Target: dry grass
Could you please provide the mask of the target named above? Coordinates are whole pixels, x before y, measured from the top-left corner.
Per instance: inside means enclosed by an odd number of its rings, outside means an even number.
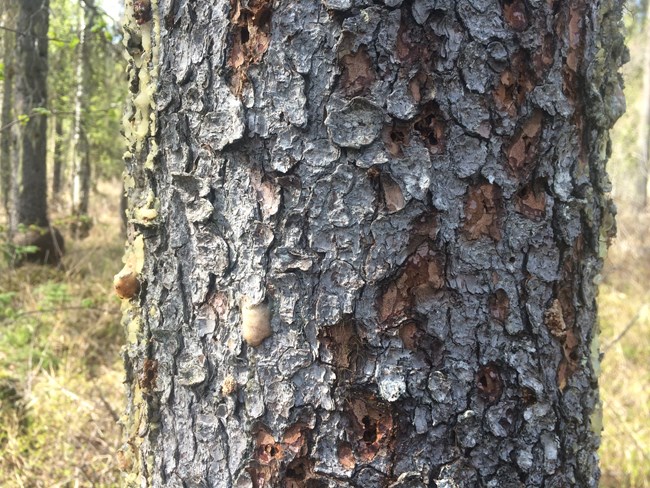
[[[102,184],[94,198],[96,221],[89,237],[82,241],[65,240],[68,252],[64,260],[65,270],[27,265],[15,270],[3,270],[0,274],[0,318],[3,334],[0,338],[0,452],[0,487],[119,486],[119,475],[114,454],[120,439],[120,429],[116,422],[123,409],[122,367],[119,352],[122,341],[119,305],[111,290],[112,275],[119,269],[123,246],[118,212],[119,182]]]
[[[603,488],[650,487],[650,361],[650,288],[650,242],[647,238],[650,221],[650,212],[636,213],[623,200],[619,205],[618,236],[608,255],[599,297],[602,350],[604,354],[600,384],[604,415],[604,429],[600,453],[603,476],[601,484]]]

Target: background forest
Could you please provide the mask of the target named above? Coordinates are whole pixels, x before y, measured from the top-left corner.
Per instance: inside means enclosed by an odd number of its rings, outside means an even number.
[[[30,34],[47,42],[47,102],[23,111],[17,87],[24,64],[19,63],[20,43],[27,35],[21,27],[19,0],[0,0],[0,92],[3,100],[0,127],[0,193],[3,207],[0,213],[0,447],[0,487],[45,486],[120,486],[119,461],[115,453],[120,442],[119,418],[123,409],[120,303],[111,286],[113,275],[120,269],[124,238],[120,212],[123,141],[119,131],[128,87],[124,70],[123,49],[115,0],[50,0],[48,32]],[[650,363],[650,290],[650,246],[647,242],[650,214],[646,205],[650,100],[650,1],[628,1],[624,20],[631,60],[624,68],[628,111],[613,130],[613,155],[609,166],[618,210],[618,235],[608,255],[600,287],[601,350],[603,354],[601,382],[604,427],[601,450],[603,487],[650,487]],[[20,235],[41,236],[30,222],[21,220],[19,187],[21,159],[25,153],[22,134],[38,121],[46,121],[47,180],[46,227],[60,231],[66,246],[60,265],[16,264],[34,254],[35,246]],[[49,253],[58,253],[57,240]]]

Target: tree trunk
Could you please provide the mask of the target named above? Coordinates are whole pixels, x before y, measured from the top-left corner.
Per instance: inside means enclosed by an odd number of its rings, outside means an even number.
[[[17,207],[18,223],[30,228],[21,232],[13,242],[18,246],[36,246],[38,251],[23,257],[28,260],[46,264],[58,264],[64,251],[64,243],[61,234],[49,225],[47,210],[47,192],[46,163],[47,141],[47,118],[45,112],[47,105],[47,72],[49,0],[22,0],[20,4],[16,44],[17,67],[16,72],[16,111],[20,124],[19,144],[21,148],[20,157],[21,176]],[[19,261],[23,259],[19,254]]]
[[[62,182],[62,176],[64,165],[64,144],[63,121],[60,116],[56,116],[55,123],[55,139],[53,163],[53,169],[52,192],[55,197],[59,196],[61,192]]]
[[[362,0],[224,0],[185,2],[136,0],[127,5],[126,44],[131,54],[132,109],[126,116],[129,216],[135,227],[115,289],[129,303],[123,316],[128,339],[125,355],[129,401],[125,425],[128,439],[119,457],[132,486],[205,487],[596,487],[599,475],[596,451],[600,433],[595,285],[605,247],[614,230],[613,207],[607,196],[608,129],[624,109],[618,67],[624,54],[620,1],[384,0],[383,4]]]
[[[637,169],[635,177],[635,199],[634,203],[638,209],[643,210],[647,205],[648,171],[650,167],[650,3],[649,1],[645,15],[643,34],[644,38],[643,65],[643,82],[641,98],[641,108],[638,135],[638,154]]]
[[[76,72],[77,84],[75,100],[73,136],[72,177],[72,215],[77,219],[73,224],[73,234],[77,238],[87,237],[90,227],[88,217],[88,212],[90,184],[89,146],[85,129],[85,119],[88,112],[89,89],[90,49],[89,37],[94,24],[95,9],[92,0],[81,1],[80,42],[78,46],[78,52]]]
[[[3,37],[3,52],[4,74],[2,93],[2,113],[0,125],[0,190],[3,208],[8,218],[8,228],[12,229],[13,225],[12,218],[13,213],[11,209],[13,205],[11,197],[12,180],[11,149],[16,147],[12,137],[13,132],[11,128],[14,115],[12,108],[12,98],[14,83],[14,42],[15,34],[10,30],[5,30]],[[2,18],[5,25],[9,27],[14,25],[14,6],[12,2],[7,0],[3,1],[4,13]]]
[[[47,227],[48,223],[47,213],[46,164],[46,135],[47,119],[45,115],[34,112],[34,109],[45,108],[47,103],[47,42],[49,0],[22,0],[19,5],[18,30],[22,35],[17,36],[17,89],[16,104],[18,117],[28,117],[21,130],[21,142],[22,148],[21,159],[22,175],[20,196],[18,204],[18,216],[20,224]]]

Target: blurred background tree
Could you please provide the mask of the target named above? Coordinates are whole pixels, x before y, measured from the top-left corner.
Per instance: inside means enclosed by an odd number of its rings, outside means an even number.
[[[0,139],[0,328],[0,487],[37,486],[119,486],[119,473],[114,454],[120,435],[117,421],[122,408],[122,370],[119,352],[122,342],[118,301],[109,287],[123,251],[119,214],[123,144],[120,132],[124,101],[128,89],[124,71],[118,1],[82,0],[49,0],[49,29],[35,33],[18,24],[20,9],[43,0],[0,0],[0,97],[2,104]],[[47,223],[60,229],[66,238],[66,253],[61,266],[55,268],[30,262],[18,268],[11,267],[12,253],[26,254],[34,250],[18,241],[9,244],[10,231],[29,231],[29,225],[18,226],[17,212],[20,188],[26,201],[47,201]],[[47,100],[26,109],[17,104],[20,52],[15,48],[21,41],[48,47]],[[47,170],[47,188],[37,188],[21,176],[20,132],[32,122],[47,123],[42,139]],[[74,180],[80,184],[73,200]],[[30,70],[26,79],[32,82],[34,73]],[[74,241],[86,234],[87,240]]]

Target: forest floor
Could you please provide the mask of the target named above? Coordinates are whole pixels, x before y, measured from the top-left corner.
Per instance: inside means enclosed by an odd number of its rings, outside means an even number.
[[[113,181],[99,184],[93,198],[94,225],[87,240],[74,241],[66,235],[67,254],[61,270],[37,266],[24,266],[14,270],[0,269],[0,452],[0,487],[118,487],[121,482],[115,455],[121,435],[117,421],[123,410],[124,387],[120,349],[123,339],[120,323],[120,304],[112,289],[112,277],[121,267],[124,239],[121,234],[118,207],[120,183]],[[650,239],[646,239],[650,225],[650,213],[634,214],[623,203],[619,206],[618,235],[608,255],[600,289],[601,349],[604,353],[600,385],[603,404],[604,428],[601,450],[602,488],[650,488],[650,362]]]
[[[117,421],[123,410],[124,385],[120,347],[124,343],[120,321],[120,304],[112,289],[112,277],[120,269],[124,245],[119,214],[120,182],[113,181],[99,184],[92,196],[91,215],[96,216],[89,237],[79,241],[73,241],[54,211],[54,224],[64,233],[66,250],[63,269],[29,265],[14,269],[3,269],[4,263],[0,263],[0,432],[0,486],[7,488],[20,487],[120,487],[120,476],[114,456],[122,435]]]

